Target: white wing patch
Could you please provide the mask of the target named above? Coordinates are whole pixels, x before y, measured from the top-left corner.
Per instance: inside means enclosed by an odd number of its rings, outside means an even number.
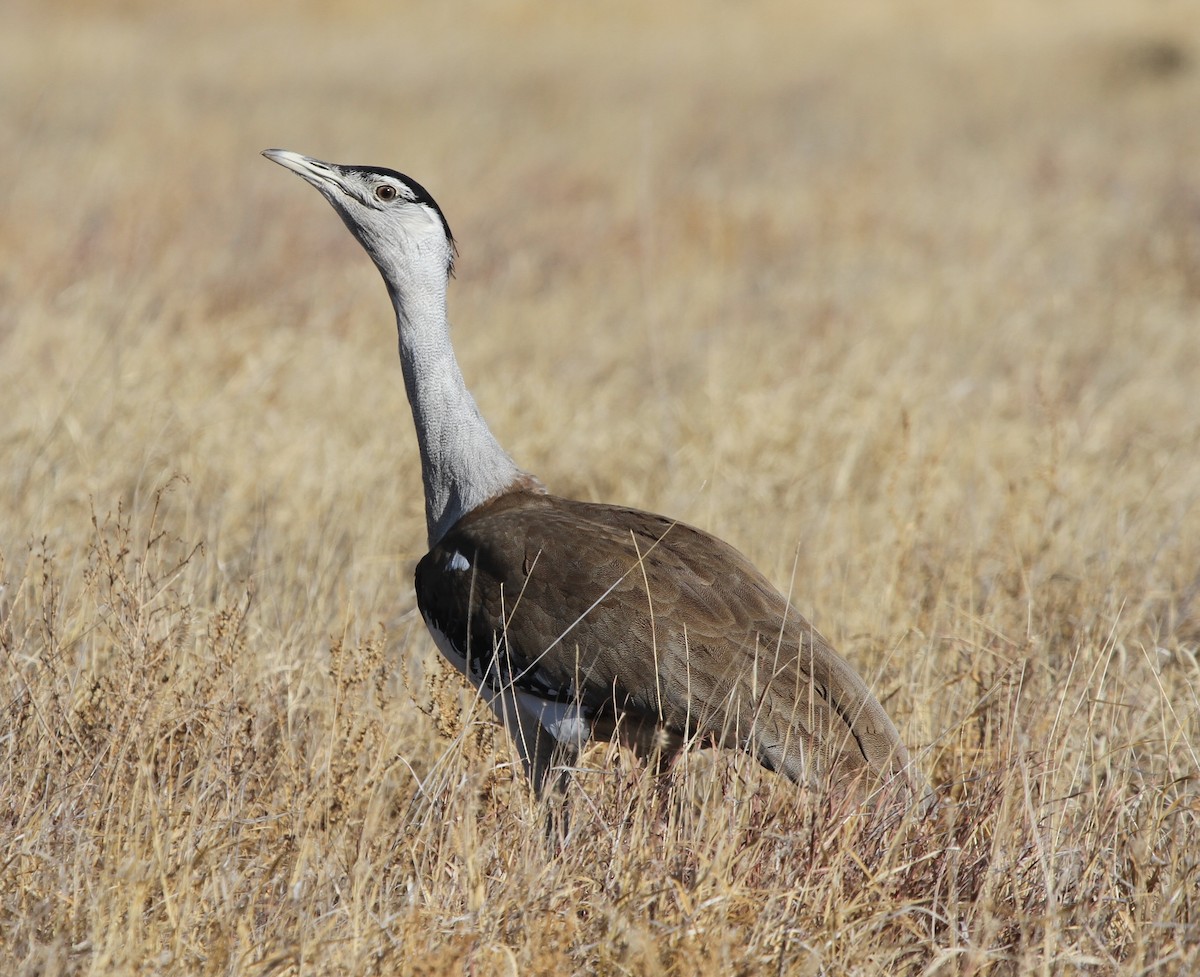
[[[591,726],[580,707],[572,702],[558,702],[537,697],[517,690],[516,697],[521,706],[536,718],[542,725],[558,742],[581,748],[586,744],[591,735]]]
[[[498,690],[484,685],[480,676],[472,672],[465,657],[452,643],[445,634],[426,617],[426,623],[437,646],[445,658],[467,678],[514,738],[520,748],[524,749],[523,731],[531,719],[540,724],[559,743],[582,748],[591,737],[591,724],[578,704],[574,702],[559,702],[508,686]]]
[[[448,563],[447,568],[452,571],[462,571],[469,570],[471,566],[469,561],[459,552],[455,551],[452,555]]]

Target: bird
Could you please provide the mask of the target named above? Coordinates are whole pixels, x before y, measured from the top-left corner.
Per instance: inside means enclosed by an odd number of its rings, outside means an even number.
[[[388,167],[330,163],[279,148],[262,154],[303,178],[323,195],[377,266],[395,312],[402,372],[419,448],[429,551],[415,565],[416,604],[439,650],[485,700],[509,732],[536,796],[563,789],[589,741],[615,740],[666,766],[689,745],[736,748],[802,786],[840,785],[866,799],[888,788],[917,801],[929,790],[887,712],[858,672],[737,549],[715,536],[677,520],[632,508],[554,496],[537,477],[521,469],[493,434],[468,390],[451,344],[446,295],[459,250],[444,212],[421,183]]]

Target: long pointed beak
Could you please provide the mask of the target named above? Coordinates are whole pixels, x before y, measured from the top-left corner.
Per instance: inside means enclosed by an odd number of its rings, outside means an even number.
[[[318,189],[326,193],[333,188],[346,192],[346,188],[337,169],[334,165],[290,151],[279,149],[268,149],[263,151],[262,155],[297,174]]]

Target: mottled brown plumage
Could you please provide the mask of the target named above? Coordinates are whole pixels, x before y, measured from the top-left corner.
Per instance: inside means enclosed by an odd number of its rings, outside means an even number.
[[[542,698],[579,706],[588,734],[606,737],[618,726],[664,731],[659,743],[677,744],[689,737],[748,750],[765,765],[803,783],[864,777],[867,786],[908,774],[909,755],[888,715],[856,672],[737,550],[707,533],[647,512],[520,491],[502,495],[462,517],[419,563],[416,573],[417,598],[427,622],[458,650],[467,649],[469,676],[488,693],[513,686]],[[555,744],[568,763],[578,744],[534,742],[543,731],[529,727],[516,735],[537,782],[549,775],[549,747]]]
[[[395,310],[403,375],[418,438],[430,551],[416,569],[418,604],[440,649],[473,683],[510,730],[537,789],[544,790],[555,767],[567,767],[588,738],[616,736],[645,752],[672,753],[687,741],[739,746],[799,783],[854,783],[866,791],[886,781],[923,791],[895,727],[861,678],[738,551],[704,532],[645,512],[549,497],[535,478],[520,470],[487,427],[466,387],[451,345],[446,314],[446,288],[456,249],[445,216],[422,186],[392,169],[328,163],[285,150],[268,150],[265,155],[303,177],[327,198],[383,275]]]

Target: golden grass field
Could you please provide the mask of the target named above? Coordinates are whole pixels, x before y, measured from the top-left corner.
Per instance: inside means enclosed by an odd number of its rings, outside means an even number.
[[[1184,974],[1200,972],[1200,23],[1190,2],[662,3],[12,3],[0,11],[0,670],[0,975]],[[425,546],[417,453],[397,362],[392,312],[375,270],[318,194],[257,155],[268,146],[408,171],[439,199],[462,246],[450,307],[464,372],[500,440],[557,493],[660,510],[723,536],[748,554],[868,677],[946,802],[927,822],[878,811],[847,817],[737,756],[695,753],[659,785],[632,759],[598,747],[568,793],[569,835],[556,850],[505,740],[438,657],[414,608],[411,573]]]

